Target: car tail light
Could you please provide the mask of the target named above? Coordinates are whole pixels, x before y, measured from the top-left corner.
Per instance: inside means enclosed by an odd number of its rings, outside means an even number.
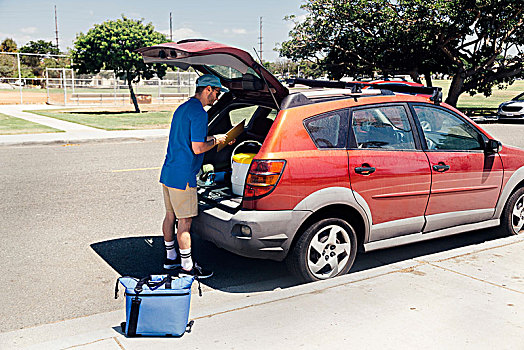
[[[281,160],[253,160],[250,167],[246,180],[246,183],[244,193],[244,198],[249,199],[256,199],[270,193],[276,186],[281,176],[287,161]]]

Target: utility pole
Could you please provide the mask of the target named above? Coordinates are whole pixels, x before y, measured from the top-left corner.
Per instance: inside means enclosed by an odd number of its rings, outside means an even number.
[[[263,43],[262,26],[262,17],[260,17],[260,29],[259,44],[259,48],[260,62],[262,65],[263,61],[262,57],[263,47]]]
[[[172,12],[170,12],[170,39],[171,43],[173,41],[172,30]]]
[[[59,48],[59,44],[58,29],[57,18],[57,14],[56,5],[54,5],[55,19],[55,26],[56,42],[56,46],[58,50]]]

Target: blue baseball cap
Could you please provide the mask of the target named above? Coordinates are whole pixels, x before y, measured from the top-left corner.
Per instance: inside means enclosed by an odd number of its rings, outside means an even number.
[[[196,80],[196,85],[197,87],[201,86],[205,87],[209,86],[214,87],[219,87],[221,92],[229,92],[229,89],[228,89],[221,84],[220,79],[216,76],[210,74],[206,74],[201,76]]]

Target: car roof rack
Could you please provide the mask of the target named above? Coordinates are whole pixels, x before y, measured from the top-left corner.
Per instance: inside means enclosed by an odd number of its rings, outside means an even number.
[[[293,87],[297,84],[305,85],[309,87],[318,88],[350,89],[351,93],[350,96],[354,94],[356,95],[362,93],[362,88],[385,90],[382,94],[391,94],[387,92],[394,92],[412,94],[416,94],[431,95],[430,100],[437,105],[442,101],[442,87],[436,87],[413,86],[400,82],[381,83],[379,84],[374,83],[354,82],[332,81],[297,78],[293,78],[285,80],[289,87]]]

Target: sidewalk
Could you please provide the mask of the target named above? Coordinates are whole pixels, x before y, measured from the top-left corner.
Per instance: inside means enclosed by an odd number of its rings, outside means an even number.
[[[217,291],[204,293],[203,298],[193,293],[190,318],[196,321],[191,332],[177,338],[127,338],[121,334],[119,325],[125,318],[123,297],[121,310],[0,334],[0,349],[141,349],[145,348],[164,349],[327,349],[363,348],[368,349],[522,349],[524,329],[524,253],[524,235],[519,235],[490,241],[350,274],[330,280],[259,293],[228,293]],[[108,290],[108,297],[112,297],[112,291]]]
[[[8,135],[0,135],[0,146],[51,144],[55,143],[59,144],[78,143],[93,141],[110,140],[141,140],[155,138],[166,138],[170,130],[164,129],[129,130],[109,131],[103,130],[82,125],[53,118],[37,115],[32,113],[22,112],[26,110],[51,109],[56,109],[60,108],[56,106],[40,105],[0,105],[0,113],[48,126],[66,132],[52,133],[26,134]]]

